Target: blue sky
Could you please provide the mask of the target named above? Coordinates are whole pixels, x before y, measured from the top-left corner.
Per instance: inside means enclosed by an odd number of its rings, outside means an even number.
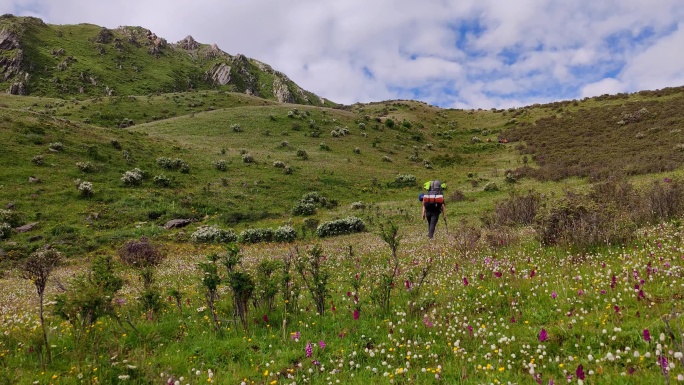
[[[202,43],[214,43],[230,54],[242,54],[261,61],[284,73],[303,88],[339,103],[369,102],[396,99],[415,99],[446,108],[503,108],[594,96],[684,85],[684,0],[577,0],[573,1],[547,0],[425,0],[336,0],[196,0],[191,3],[163,0],[5,0],[0,3],[0,13],[37,16],[48,23],[59,24],[90,23],[112,28],[124,25],[144,26],[172,43],[190,35]]]

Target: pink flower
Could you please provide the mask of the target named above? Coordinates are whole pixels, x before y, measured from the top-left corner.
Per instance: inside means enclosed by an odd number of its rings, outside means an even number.
[[[585,374],[583,370],[583,366],[581,364],[577,366],[576,373],[575,373],[578,379],[580,380],[584,380],[585,378]]]
[[[643,332],[643,337],[644,341],[649,342],[651,341],[651,338],[650,333],[648,329],[644,329]]]
[[[533,278],[534,277],[536,273],[535,270],[531,270],[529,276],[531,278]]]
[[[322,349],[325,348],[326,345],[323,340],[320,340],[318,344],[320,345],[318,346]]]
[[[463,283],[466,287],[469,283],[466,277],[463,277]]]
[[[358,320],[359,318],[359,310],[354,310],[353,314],[353,318],[354,320]]]
[[[548,335],[546,330],[543,328],[542,328],[539,334],[538,338],[540,342],[543,342],[547,340],[548,339]]]
[[[269,322],[268,316],[265,313],[262,318],[265,323],[268,324]]]
[[[313,351],[312,344],[309,342],[307,342],[305,349],[306,356],[307,358],[312,357]]]
[[[291,339],[294,340],[298,340],[300,337],[300,332],[295,332],[291,334]]]
[[[498,271],[496,271],[495,273],[494,271],[494,276],[498,278],[500,278],[502,275],[502,273]]]
[[[557,294],[554,290],[551,295],[552,298],[555,299],[557,298]]]

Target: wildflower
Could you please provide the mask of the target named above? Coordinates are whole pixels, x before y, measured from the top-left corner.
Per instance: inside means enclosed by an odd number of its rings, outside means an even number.
[[[306,356],[308,358],[312,357],[313,351],[312,344],[309,342],[307,342],[307,344],[305,348]]]
[[[320,340],[318,344],[320,345],[318,346],[322,349],[325,348],[326,345],[323,340]]]
[[[542,328],[539,334],[538,338],[540,342],[546,341],[548,338],[547,331],[543,328]]]
[[[495,271],[494,274],[495,277],[500,278],[502,275],[502,273],[498,271]]]
[[[581,363],[577,368],[575,373],[576,377],[580,380],[584,380],[585,378],[585,374],[583,370],[583,366]]]
[[[292,340],[298,341],[300,337],[300,332],[296,331],[298,332],[295,332],[291,333],[291,339],[294,339]]]
[[[268,324],[269,322],[268,316],[265,313],[262,318],[265,323]]]
[[[658,362],[661,367],[663,374],[667,374],[668,372],[669,366],[667,357],[661,355],[661,356],[658,357]]]
[[[615,313],[619,313],[620,311],[620,310],[619,306],[615,305],[614,308]]]
[[[535,270],[531,270],[529,276],[531,278],[533,278],[536,274]]]
[[[644,329],[643,332],[643,338],[646,342],[650,342],[651,340],[651,338],[650,333],[648,329]]]
[[[354,310],[353,314],[353,318],[354,320],[358,320],[359,318],[359,310],[357,309],[355,310]]]
[[[552,299],[556,299],[557,298],[557,294],[556,291],[553,291],[551,295]]]
[[[468,286],[469,283],[466,277],[463,277],[463,284],[466,286]]]

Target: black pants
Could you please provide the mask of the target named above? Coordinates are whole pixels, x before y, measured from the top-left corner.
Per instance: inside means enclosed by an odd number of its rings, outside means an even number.
[[[434,235],[435,230],[439,217],[440,213],[439,211],[435,212],[426,211],[426,217],[428,224],[428,238],[432,239]]]

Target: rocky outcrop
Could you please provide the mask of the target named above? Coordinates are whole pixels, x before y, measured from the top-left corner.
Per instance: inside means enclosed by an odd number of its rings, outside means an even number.
[[[26,85],[22,82],[16,82],[11,84],[8,93],[12,95],[27,95]]]
[[[177,43],[178,46],[183,49],[188,50],[195,50],[199,47],[199,43],[196,41],[194,39],[191,35],[188,35],[187,37]]]
[[[106,44],[110,43],[113,39],[114,35],[112,31],[108,29],[103,27],[95,38],[95,42],[101,44]]]
[[[281,78],[275,77],[273,84],[273,91],[274,95],[279,102],[284,103],[295,103],[295,97],[290,91],[287,83],[280,79]]]
[[[18,36],[14,33],[3,29],[0,33],[0,51],[15,51],[14,55],[11,55],[0,57],[0,74],[2,74],[2,80],[6,81],[13,77],[22,74],[21,67],[24,55],[23,50],[21,49]]]
[[[224,63],[217,63],[209,70],[205,74],[207,79],[210,79],[214,85],[225,85],[229,83],[231,79],[231,67]]]

